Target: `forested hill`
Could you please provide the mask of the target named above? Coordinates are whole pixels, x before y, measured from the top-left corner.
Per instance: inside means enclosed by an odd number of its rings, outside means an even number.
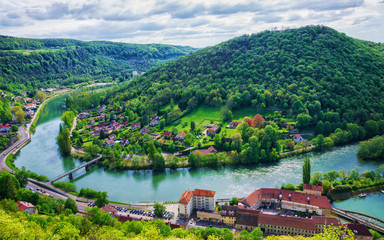
[[[99,41],[87,42],[69,39],[32,39],[0,36],[0,89],[10,91],[24,90],[39,87],[46,87],[53,84],[64,85],[108,77],[115,78],[126,79],[131,76],[132,71],[143,72],[166,61],[177,58],[195,51],[196,49],[190,47],[176,46],[160,44],[133,44]]]
[[[237,109],[247,106],[274,106],[280,109],[292,109],[298,113],[308,109],[311,116],[315,115],[313,111],[320,106],[324,112],[337,111],[341,120],[362,122],[370,118],[372,113],[384,113],[384,46],[380,44],[358,40],[347,36],[328,27],[320,26],[310,26],[301,28],[278,31],[266,31],[255,34],[241,36],[215,46],[202,49],[194,53],[149,71],[142,77],[131,83],[130,87],[138,92],[125,93],[124,100],[140,95],[147,95],[148,104],[154,107],[167,104],[172,97],[178,103],[181,110],[194,108],[202,103],[215,106],[227,105],[229,109]]]

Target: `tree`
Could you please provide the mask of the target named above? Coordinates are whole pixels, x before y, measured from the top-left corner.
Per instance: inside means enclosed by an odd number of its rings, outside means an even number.
[[[12,125],[11,128],[12,132],[17,132],[19,128],[18,127],[17,125]]]
[[[69,128],[71,128],[74,122],[75,117],[75,113],[72,111],[67,111],[62,114],[61,119],[66,127]]]
[[[237,197],[233,197],[230,202],[230,205],[237,205],[238,204],[238,200]]]
[[[306,157],[304,161],[303,168],[302,179],[304,184],[308,184],[310,183],[311,175],[311,166],[309,157]]]
[[[62,154],[65,156],[69,156],[71,152],[71,145],[70,134],[70,130],[67,128],[66,128],[58,135],[57,140],[61,154]]]
[[[19,122],[20,124],[24,124],[25,120],[25,113],[20,107],[20,110],[17,110],[15,113],[15,117],[18,123]]]
[[[28,179],[29,175],[28,172],[27,172],[25,167],[23,165],[22,170],[16,171],[15,176],[18,181],[19,181],[20,185],[20,187],[24,188],[28,183]]]
[[[0,172],[0,199],[10,199],[14,200],[16,197],[18,189],[19,191],[20,186],[18,180],[8,172]]]
[[[250,234],[249,233],[250,239],[255,240],[259,240],[263,239],[263,233],[259,227],[255,228]]]
[[[299,113],[301,114],[298,114],[297,119],[297,126],[299,129],[303,129],[309,126],[309,125],[311,121],[311,117],[308,115],[303,113]]]
[[[70,209],[72,212],[72,213],[76,214],[78,212],[78,208],[75,201],[70,197],[68,197],[65,201],[64,206],[66,209]]]
[[[89,144],[91,145],[86,146],[84,150],[92,156],[97,156],[98,153],[100,153],[101,149],[98,145],[93,144]]]
[[[154,213],[156,217],[161,218],[163,216],[166,209],[165,206],[159,203],[155,203],[153,207],[154,207]]]
[[[317,137],[312,140],[312,144],[314,145],[316,149],[323,149],[325,147],[325,143],[324,136],[321,134],[320,133]]]
[[[109,203],[108,198],[107,192],[98,192],[97,197],[95,203],[96,206],[100,208],[104,206],[104,204],[108,204]]]
[[[252,121],[253,123],[253,127],[259,128],[261,125],[265,123],[265,119],[263,118],[261,114],[257,114],[253,117]]]
[[[42,102],[45,100],[46,96],[47,95],[43,92],[39,91],[40,92],[37,92],[35,97],[37,101]]]
[[[312,185],[316,185],[318,182],[322,180],[322,172],[320,171],[316,171],[311,178],[311,183]]]
[[[194,131],[195,129],[195,122],[193,121],[191,121],[190,126],[191,131]]]
[[[165,169],[165,161],[163,156],[161,155],[163,154],[156,153],[154,154],[153,165],[153,170],[156,171],[161,171]]]
[[[159,125],[160,129],[163,130],[165,126],[165,120],[163,119],[161,119]]]
[[[148,142],[148,158],[150,159],[154,159],[154,155],[156,152],[156,148],[153,141],[152,140]]]

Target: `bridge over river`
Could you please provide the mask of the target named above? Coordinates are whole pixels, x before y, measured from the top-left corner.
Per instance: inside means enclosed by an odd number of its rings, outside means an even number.
[[[72,173],[80,169],[85,167],[86,170],[89,170],[89,165],[90,165],[102,159],[102,156],[100,156],[83,164],[67,172],[60,175],[49,181],[50,185],[51,184],[66,176],[70,176],[69,177],[72,181],[73,177]]]
[[[346,210],[333,207],[332,206],[332,211],[339,216],[352,221],[357,222],[366,226],[382,234],[384,234],[384,221],[378,218],[373,217],[362,213]]]

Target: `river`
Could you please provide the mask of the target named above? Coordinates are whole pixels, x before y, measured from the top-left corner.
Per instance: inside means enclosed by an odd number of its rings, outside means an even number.
[[[284,183],[298,184],[301,180],[302,167],[304,156],[287,158],[275,163],[249,166],[234,166],[215,168],[187,169],[167,170],[162,173],[154,173],[150,170],[134,171],[116,171],[106,170],[95,166],[88,172],[82,169],[74,173],[74,182],[78,188],[89,188],[102,191],[107,191],[110,199],[117,201],[128,202],[132,203],[158,201],[177,201],[186,189],[202,188],[217,191],[216,198],[243,197],[260,187],[279,187]],[[47,103],[41,114],[37,123],[36,132],[32,137],[32,141],[17,154],[15,163],[17,167],[25,166],[26,168],[39,174],[46,175],[51,179],[81,164],[77,159],[61,157],[55,139],[59,131],[60,117],[65,110],[63,106],[65,97],[61,96]],[[379,162],[358,160],[356,155],[358,143],[341,147],[335,147],[331,151],[306,154],[311,158],[312,172],[319,171],[325,172],[335,170],[360,168],[362,170],[374,170],[379,166]],[[364,212],[365,208],[370,208],[370,201],[381,202],[382,198],[369,197],[363,200],[347,200],[334,205]],[[384,210],[372,211],[375,216],[384,219]],[[361,205],[367,200],[365,207],[357,209],[349,206]],[[66,178],[62,180],[69,181]]]

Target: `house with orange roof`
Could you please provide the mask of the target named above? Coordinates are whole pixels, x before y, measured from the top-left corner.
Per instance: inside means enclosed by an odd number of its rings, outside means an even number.
[[[28,202],[23,201],[19,201],[17,202],[18,208],[19,211],[23,211],[30,215],[32,214],[36,214],[37,212],[37,211],[36,207],[32,204]]]
[[[198,189],[193,190],[195,191],[187,190],[185,191],[181,197],[179,201],[179,209],[180,217],[184,217],[188,218],[191,214],[193,210],[201,210],[214,211],[215,209],[215,196],[216,192],[214,191]]]

